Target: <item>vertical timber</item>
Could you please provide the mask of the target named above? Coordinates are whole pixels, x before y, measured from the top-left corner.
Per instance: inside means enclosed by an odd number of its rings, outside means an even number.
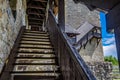
[[[115,27],[114,29],[115,35],[116,45],[118,58],[119,68],[119,72],[120,70],[120,27]]]
[[[63,0],[58,0],[58,23],[60,28],[64,31],[65,31],[65,1]]]

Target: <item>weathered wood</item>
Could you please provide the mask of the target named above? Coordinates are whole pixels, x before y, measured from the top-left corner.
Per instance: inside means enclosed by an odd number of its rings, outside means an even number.
[[[120,25],[119,27],[115,27],[114,29],[115,35],[116,46],[118,59],[119,67],[119,72],[120,70]]]
[[[64,32],[65,30],[65,0],[58,0],[58,23],[60,27]]]
[[[96,8],[100,8],[102,10],[108,11],[115,7],[116,5],[120,3],[120,0],[73,0],[77,3],[80,2],[84,2],[85,5],[89,7],[92,6],[90,7]]]
[[[41,21],[43,21],[43,19],[35,18],[27,18],[30,20]]]
[[[73,73],[71,70],[74,70],[75,76],[74,74],[73,80],[92,80],[96,80],[95,76],[94,76],[85,63],[82,58],[79,54],[77,50],[71,45],[67,38],[68,38],[60,28],[61,27],[58,27],[53,14],[51,10],[49,12],[48,22],[47,27],[48,25],[48,30],[50,34],[50,38],[52,42],[53,46],[54,44],[56,54],[58,57],[58,61],[62,72],[63,78],[65,80],[72,80],[71,78],[70,78]]]
[[[112,9],[110,10],[108,14],[106,14],[106,23],[107,31],[111,31],[111,30],[115,28],[113,27],[120,27],[120,3]]]
[[[44,16],[46,15],[35,12],[28,12],[28,15],[36,15],[40,16]]]
[[[46,3],[49,1],[46,0],[32,0],[34,1]]]
[[[37,9],[44,10],[46,9],[40,6],[28,6],[28,8]]]

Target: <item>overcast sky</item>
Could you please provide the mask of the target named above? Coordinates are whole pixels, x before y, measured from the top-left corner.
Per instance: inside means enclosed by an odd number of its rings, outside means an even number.
[[[117,59],[117,55],[116,46],[114,34],[110,33],[107,33],[106,30],[106,20],[105,15],[102,11],[100,14],[101,25],[102,27],[102,39],[103,47],[104,55],[107,56],[112,55],[116,57]]]

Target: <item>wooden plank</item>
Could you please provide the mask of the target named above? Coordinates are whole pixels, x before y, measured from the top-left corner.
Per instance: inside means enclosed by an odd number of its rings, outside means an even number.
[[[27,52],[23,51],[25,52],[21,51],[16,52],[19,54],[45,54],[43,55],[51,54],[55,54],[54,50],[53,52]]]
[[[115,28],[113,27],[120,27],[120,4],[118,5],[111,10],[109,12],[106,16],[106,23],[107,31],[111,31],[111,30]]]
[[[90,7],[94,9],[97,8],[101,9],[102,10],[108,11],[115,7],[116,5],[120,3],[120,0],[74,0],[75,3],[82,2],[88,7],[90,8]]]
[[[35,18],[27,18],[30,20],[41,21],[43,21],[43,19]]]
[[[58,65],[55,63],[13,63],[14,67],[16,65],[23,65],[21,66],[28,65],[44,65],[48,66],[51,65]]]
[[[65,1],[63,0],[59,0],[58,4],[59,2],[58,7],[58,20],[59,26],[64,32],[65,30]]]
[[[39,6],[29,6],[26,8],[36,9],[45,10],[45,8],[40,7],[42,6],[37,7]]]
[[[40,76],[42,75],[15,75],[14,78],[14,80],[41,80],[46,79],[44,80],[48,79],[46,80],[52,80],[58,78],[56,76],[52,75],[48,76],[50,75],[46,76],[48,75]]]
[[[15,59],[55,59],[57,57],[15,57]]]
[[[26,46],[28,47],[20,46],[18,48],[31,49],[46,49],[44,50],[49,49],[55,49],[52,47],[34,47],[28,46],[30,47]]]
[[[45,3],[49,2],[48,1],[44,0],[33,0],[35,1]]]
[[[36,15],[41,16],[45,16],[45,14],[41,14],[36,12],[29,12],[26,14],[31,15]]]

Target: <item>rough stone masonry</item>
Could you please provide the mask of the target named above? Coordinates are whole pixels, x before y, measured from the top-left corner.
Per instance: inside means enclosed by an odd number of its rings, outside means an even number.
[[[11,8],[9,4],[9,0],[0,0],[0,73],[2,69],[6,60],[9,55],[11,49],[17,36],[21,26],[25,24],[24,19],[23,21],[25,14],[24,14],[25,12],[25,6],[23,5],[25,0],[17,0],[17,4],[12,4],[15,5],[16,5],[16,19],[14,18],[12,12]]]
[[[79,51],[81,57],[85,60],[86,63],[88,63],[88,65],[94,74],[96,76],[97,80],[111,80],[111,74],[110,74],[112,71],[112,67],[111,63],[108,63],[104,62],[104,58],[102,46],[102,42],[100,41],[98,45],[97,42],[97,38],[96,40],[95,38],[91,40],[91,43],[87,42],[89,43],[87,43],[85,49],[83,46],[80,51],[80,53]],[[78,28],[86,22],[88,22],[93,25],[96,26],[100,27],[100,20],[99,11],[93,10],[95,11],[91,11],[83,4],[81,3],[77,4],[73,2],[75,1],[71,0],[65,0],[65,24],[68,26],[72,27],[76,29]]]

